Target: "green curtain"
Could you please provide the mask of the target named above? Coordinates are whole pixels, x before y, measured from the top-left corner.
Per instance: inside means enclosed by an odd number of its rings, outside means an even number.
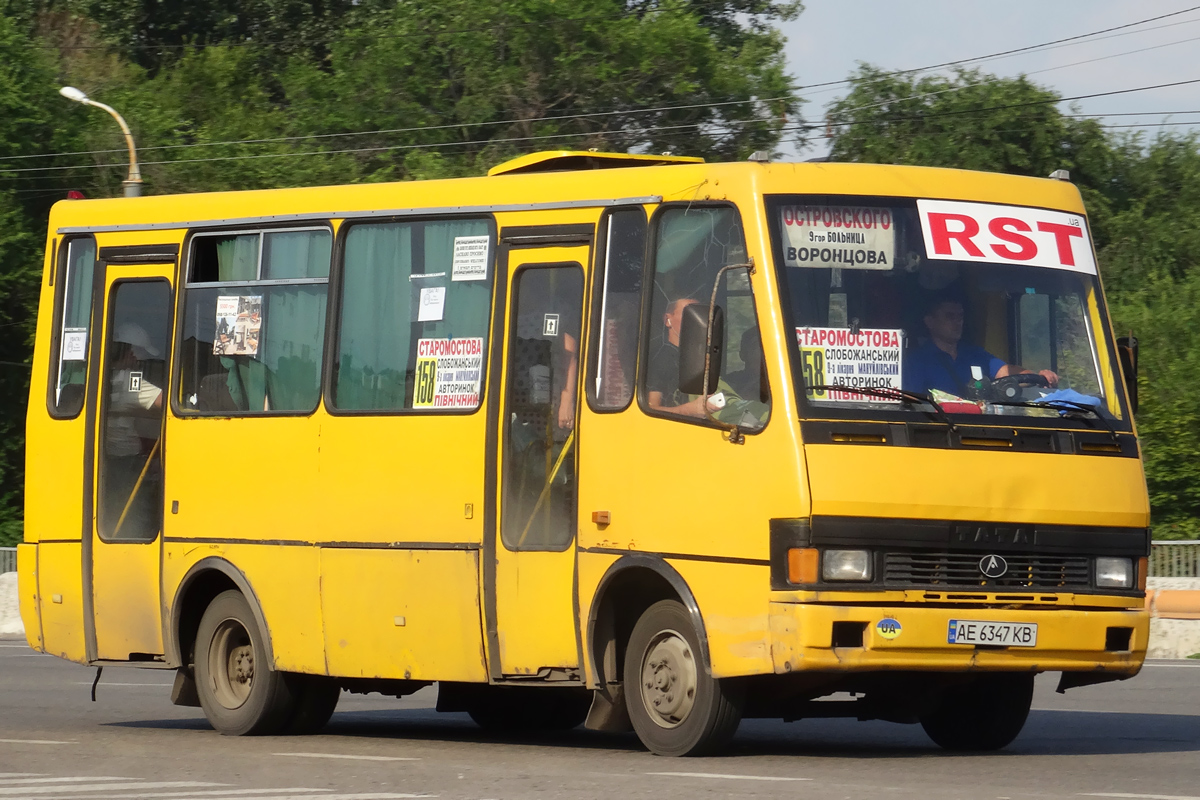
[[[329,231],[296,231],[265,234],[263,260],[263,280],[316,278],[327,278],[329,274],[332,238]]]
[[[457,237],[485,236],[489,233],[488,223],[483,220],[458,220],[441,223],[428,223],[424,225],[425,273],[446,273],[444,278],[421,282],[422,286],[447,286],[443,321],[420,323],[420,338],[447,338],[486,337],[490,313],[491,291],[494,267],[494,251],[489,253],[488,280],[452,281],[454,242]]]
[[[248,234],[224,238],[215,243],[218,261],[218,278],[221,282],[236,281],[252,281],[258,278],[257,272],[259,241],[259,234]]]
[[[335,402],[338,408],[370,410],[402,409],[405,402],[405,380],[411,344],[412,294],[410,277],[412,270],[412,225],[405,223],[355,225],[346,237]]]
[[[272,410],[310,410],[316,407],[320,389],[320,376],[325,325],[327,285],[301,285],[271,288],[266,293],[262,334],[258,359],[267,369],[269,392]]]

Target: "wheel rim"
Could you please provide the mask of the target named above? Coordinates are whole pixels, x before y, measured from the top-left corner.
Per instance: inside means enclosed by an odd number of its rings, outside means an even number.
[[[251,691],[254,675],[254,650],[249,634],[243,625],[235,619],[226,619],[217,626],[209,651],[209,669],[216,699],[223,707],[233,710],[244,704]]]
[[[665,630],[654,636],[648,644],[642,659],[641,682],[640,686],[642,700],[650,718],[659,726],[667,729],[678,727],[688,718],[695,704],[698,675],[697,668],[692,648],[681,634],[673,630]]]

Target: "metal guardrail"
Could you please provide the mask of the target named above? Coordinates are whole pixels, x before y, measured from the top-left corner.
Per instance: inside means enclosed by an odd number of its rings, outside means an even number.
[[[1163,541],[1152,541],[1148,575],[1155,577],[1200,577],[1200,540],[1180,541]]]
[[[8,572],[15,572],[17,569],[16,557],[17,553],[15,547],[0,547],[0,574]]]

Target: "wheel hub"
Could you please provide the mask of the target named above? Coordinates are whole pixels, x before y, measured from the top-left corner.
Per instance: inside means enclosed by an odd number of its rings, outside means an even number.
[[[642,699],[651,719],[660,727],[673,728],[683,723],[694,708],[698,673],[692,648],[681,634],[672,630],[661,632],[650,641],[643,658],[641,689]]]
[[[232,710],[240,707],[249,696],[253,685],[255,656],[252,642],[244,626],[237,619],[226,619],[218,625],[210,645],[208,656],[209,670],[214,696],[223,707]]]

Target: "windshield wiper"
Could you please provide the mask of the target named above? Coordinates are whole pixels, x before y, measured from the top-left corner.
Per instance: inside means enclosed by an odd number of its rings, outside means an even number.
[[[1119,444],[1119,438],[1116,430],[1109,419],[1099,412],[1098,408],[1089,404],[1063,399],[1055,399],[1044,402],[1028,401],[993,401],[993,405],[1022,407],[1060,410],[1065,414],[1077,414],[1081,412],[1094,416],[1105,428],[1114,442]]]
[[[934,415],[948,426],[952,432],[958,433],[956,425],[943,408],[927,393],[922,393],[889,387],[853,387],[841,385],[817,384],[805,387],[807,392],[820,391],[837,391],[861,394],[904,402],[908,404],[926,404],[934,408]]]

